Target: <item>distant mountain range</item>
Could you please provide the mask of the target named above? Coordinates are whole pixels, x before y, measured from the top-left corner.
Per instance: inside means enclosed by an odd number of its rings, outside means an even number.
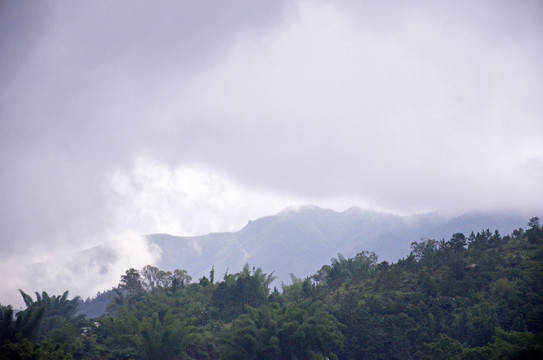
[[[314,274],[323,264],[329,264],[331,259],[340,253],[346,257],[351,257],[362,251],[371,251],[376,253],[380,260],[395,261],[409,254],[411,242],[425,238],[444,239],[448,240],[453,233],[462,232],[468,235],[472,231],[476,232],[488,228],[493,232],[496,228],[502,234],[509,234],[515,229],[526,226],[527,218],[513,214],[479,213],[468,213],[454,218],[444,218],[435,213],[404,216],[353,208],[340,212],[309,205],[307,206],[288,208],[277,214],[251,221],[238,232],[224,233],[213,233],[201,236],[184,237],[165,234],[147,235],[147,240],[162,250],[159,262],[155,265],[164,270],[172,270],[178,268],[187,270],[194,280],[207,275],[214,265],[217,280],[227,271],[231,273],[240,271],[245,263],[261,268],[266,273],[273,273],[277,277],[276,286],[281,282],[290,283],[290,273],[300,278]]]
[[[422,238],[449,239],[453,233],[462,232],[468,235],[472,231],[480,231],[484,229],[499,230],[502,235],[509,234],[514,230],[526,226],[529,216],[514,214],[480,213],[468,213],[458,217],[446,218],[434,213],[406,216],[402,216],[354,208],[339,212],[314,206],[290,207],[275,215],[263,217],[250,222],[238,232],[212,233],[206,235],[186,237],[163,234],[154,234],[145,236],[146,246],[153,251],[159,250],[160,256],[154,265],[163,270],[185,269],[196,282],[203,276],[208,276],[214,266],[216,281],[221,280],[225,272],[233,273],[241,271],[245,263],[262,269],[267,274],[273,272],[278,279],[271,285],[281,289],[281,283],[290,284],[292,274],[298,278],[304,278],[315,273],[340,253],[348,259],[363,251],[375,252],[379,260],[393,262],[409,254],[411,243]],[[51,284],[52,280],[59,289],[71,289],[78,293],[82,287],[92,286],[93,276],[99,281],[112,276],[120,279],[121,274],[109,274],[118,270],[119,257],[124,255],[123,263],[128,265],[122,271],[139,266],[130,264],[130,251],[120,252],[110,242],[47,262],[28,265],[27,275],[32,284]]]

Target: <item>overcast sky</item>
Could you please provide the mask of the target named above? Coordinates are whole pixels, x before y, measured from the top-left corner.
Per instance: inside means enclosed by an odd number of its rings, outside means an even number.
[[[43,290],[22,275],[24,264],[56,258],[60,255],[108,241],[123,256],[91,287],[74,287],[85,296],[115,285],[126,266],[144,266],[156,256],[139,235],[160,232],[182,235],[238,230],[250,220],[274,213],[287,206],[308,203],[340,210],[355,206],[403,214],[432,211],[455,215],[468,211],[520,211],[542,215],[543,204],[543,3],[537,0],[425,1],[169,1],[7,1],[0,2],[0,269],[4,277],[0,290],[0,303],[15,302],[14,289]]]

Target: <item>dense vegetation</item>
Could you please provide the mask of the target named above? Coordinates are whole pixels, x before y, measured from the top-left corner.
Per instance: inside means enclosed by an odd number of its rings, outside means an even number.
[[[395,263],[379,262],[374,253],[362,252],[350,259],[340,255],[307,279],[293,279],[292,284],[270,291],[273,276],[246,265],[240,273],[226,274],[217,282],[214,271],[194,283],[184,269],[168,272],[149,265],[140,271],[129,269],[122,277],[118,287],[106,294],[111,300],[107,314],[94,319],[75,314],[80,298],[68,299],[67,292],[60,296],[36,293],[36,300],[20,291],[28,308],[15,315],[9,305],[0,308],[0,359],[341,359],[542,359],[543,353],[543,231],[538,218],[531,218],[526,231],[519,229],[508,236],[486,230],[467,236],[457,232],[448,241],[424,240],[413,243],[411,254]]]

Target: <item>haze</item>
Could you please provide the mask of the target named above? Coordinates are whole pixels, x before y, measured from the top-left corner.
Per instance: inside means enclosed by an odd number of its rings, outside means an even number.
[[[239,229],[251,219],[274,213],[287,206],[309,203],[341,210],[354,206],[402,214],[432,211],[450,215],[473,210],[541,214],[543,207],[543,4],[539,1],[379,1],[255,1],[232,2],[62,1],[2,1],[0,7],[0,269],[3,275],[0,294],[2,304],[19,302],[16,289],[65,291],[54,286],[62,278],[72,285],[72,295],[88,296],[115,285],[126,268],[146,265],[158,256],[140,236],[160,232],[184,236]],[[119,259],[106,269],[89,269],[88,274],[65,274],[61,263],[49,273],[51,282],[36,284],[25,274],[26,264],[53,259],[106,242],[118,251]]]

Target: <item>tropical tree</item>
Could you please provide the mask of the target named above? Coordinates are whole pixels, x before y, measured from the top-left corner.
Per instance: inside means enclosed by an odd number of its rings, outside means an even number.
[[[131,268],[126,270],[125,274],[121,276],[121,279],[119,284],[119,288],[127,290],[130,293],[135,293],[139,292],[143,290],[142,281],[140,273],[135,268]]]
[[[69,291],[65,291],[62,295],[57,295],[49,296],[47,292],[43,291],[41,294],[36,291],[36,300],[34,301],[31,296],[27,294],[23,291],[19,290],[27,307],[30,308],[35,306],[44,309],[45,315],[39,327],[39,335],[42,339],[52,329],[65,322],[74,326],[83,316],[76,317],[77,308],[81,300],[79,296],[77,296],[72,299],[68,299]]]
[[[11,306],[0,306],[0,345],[9,342],[14,343],[18,343],[26,339],[34,342],[37,339],[40,326],[45,316],[46,311],[45,307],[33,303],[24,310],[17,313],[16,317],[14,317],[14,312]]]
[[[154,360],[155,359],[183,359],[186,357],[184,351],[188,343],[189,328],[178,318],[174,316],[169,312],[164,315],[161,321],[157,313],[153,313],[150,318],[146,318],[142,321],[140,329],[141,341],[141,352],[144,359]]]
[[[174,273],[170,276],[172,277],[171,284],[172,290],[175,292],[177,289],[182,288],[189,284],[192,279],[192,278],[188,273],[186,270],[176,269],[172,272]]]
[[[246,306],[258,307],[267,303],[270,289],[269,286],[275,278],[272,274],[266,274],[259,268],[250,270],[247,263],[241,272],[236,274],[225,274],[223,281],[217,284],[212,296],[212,304],[214,308],[218,309],[217,315],[221,320],[230,321],[236,316],[244,312]]]
[[[241,359],[250,360],[254,359],[287,360],[295,360],[332,359],[336,358],[334,351],[342,346],[343,338],[338,323],[331,314],[326,311],[320,302],[303,301],[297,304],[292,303],[285,307],[281,307],[276,303],[255,308],[249,307],[247,313],[240,316],[233,321],[231,327],[226,329],[222,339],[223,347],[223,353],[226,359]]]

